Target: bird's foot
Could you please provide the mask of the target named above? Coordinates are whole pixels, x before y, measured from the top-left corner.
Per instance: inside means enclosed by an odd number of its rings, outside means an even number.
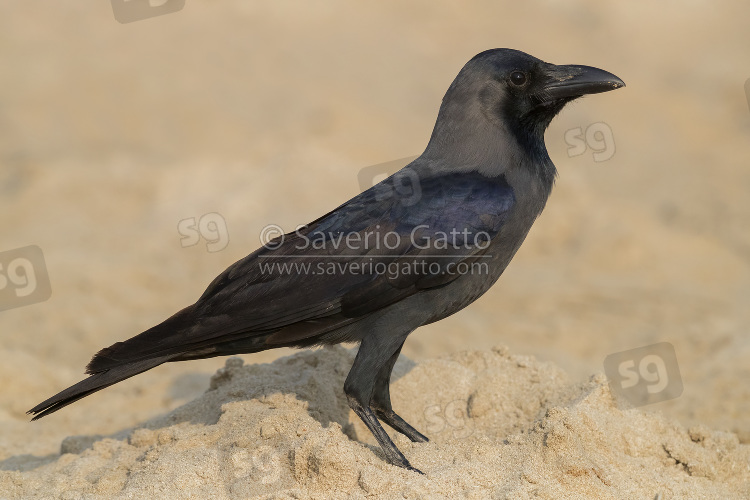
[[[430,440],[405,421],[391,409],[387,410],[377,407],[371,407],[379,420],[389,425],[390,427],[404,435],[413,442],[427,442]]]
[[[407,466],[409,467],[405,467],[405,469],[418,473],[423,476],[426,475],[425,473],[418,469],[412,466]]]
[[[398,455],[393,455],[386,452],[386,461],[392,465],[411,471],[416,472],[422,475],[426,475],[422,471],[412,466],[406,457],[398,451]]]

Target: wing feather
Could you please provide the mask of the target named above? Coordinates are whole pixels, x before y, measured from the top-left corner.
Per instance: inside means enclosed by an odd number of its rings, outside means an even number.
[[[400,197],[397,173],[298,231],[286,235],[276,248],[262,248],[233,264],[212,282],[196,303],[163,323],[129,340],[102,350],[102,359],[89,366],[99,370],[129,361],[194,351],[246,337],[265,335],[268,347],[305,340],[352,322],[420,291],[448,284],[459,276],[453,270],[458,263],[477,261],[486,251],[486,246],[476,244],[477,235],[482,235],[481,244],[496,237],[515,203],[514,192],[503,176],[489,178],[478,173],[425,176],[419,179],[419,199]],[[435,244],[443,235],[450,235],[447,247]],[[388,273],[384,268],[410,272]],[[396,245],[394,234],[401,237]],[[391,242],[382,240],[390,234]]]

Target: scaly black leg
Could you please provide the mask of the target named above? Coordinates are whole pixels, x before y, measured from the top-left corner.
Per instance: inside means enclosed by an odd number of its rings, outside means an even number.
[[[383,367],[378,374],[376,381],[373,395],[370,406],[379,420],[383,421],[395,430],[403,434],[413,442],[429,442],[428,438],[422,434],[405,421],[398,415],[392,409],[389,389],[391,374],[401,350],[403,343]]]
[[[392,336],[392,332],[386,332],[382,335],[374,334],[363,339],[356,357],[344,385],[344,391],[347,397],[350,407],[361,419],[372,433],[379,444],[388,462],[394,465],[424,474],[412,466],[406,458],[398,449],[382,427],[375,414],[370,408],[370,403],[373,397],[376,381],[380,372],[390,361],[394,354],[398,352],[405,339],[405,335],[397,336]]]

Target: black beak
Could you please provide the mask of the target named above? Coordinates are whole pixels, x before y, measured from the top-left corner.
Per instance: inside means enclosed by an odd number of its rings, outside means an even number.
[[[550,82],[544,86],[544,100],[547,101],[562,98],[574,98],[589,94],[599,93],[617,89],[625,86],[624,82],[616,76],[608,72],[594,67],[574,65],[567,65],[563,66],[556,66],[550,72]]]

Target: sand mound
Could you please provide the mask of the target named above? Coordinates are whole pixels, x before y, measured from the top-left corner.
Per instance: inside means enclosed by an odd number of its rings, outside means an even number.
[[[394,440],[415,466],[427,473],[424,477],[386,464],[368,431],[348,409],[342,388],[354,351],[337,347],[299,353],[268,364],[244,365],[240,358],[228,358],[226,365],[214,375],[206,394],[161,417],[108,437],[78,436],[63,440],[60,456],[46,458],[18,457],[12,465],[17,470],[0,472],[0,490],[6,498],[296,498],[617,498],[750,498],[750,446],[740,444],[736,435],[698,427],[687,429],[657,414],[618,409],[603,376],[597,374],[583,384],[572,384],[558,367],[524,356],[509,355],[507,348],[463,353],[415,364],[402,356],[395,368],[392,390],[396,410],[432,440],[417,445],[398,435]]]

